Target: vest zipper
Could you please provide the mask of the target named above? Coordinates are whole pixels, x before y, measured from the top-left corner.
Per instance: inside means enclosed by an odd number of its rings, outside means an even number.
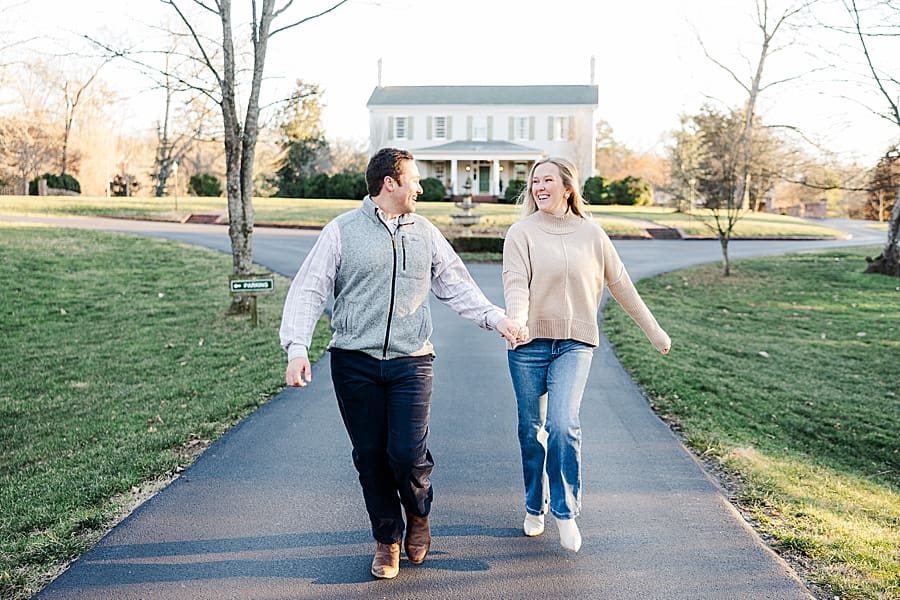
[[[378,215],[376,210],[376,218],[385,228],[391,237],[392,253],[393,258],[392,265],[391,291],[387,323],[382,351],[382,358],[386,360],[390,336],[393,314],[395,303],[398,261],[397,252],[397,240],[396,233],[400,231],[400,227],[404,225],[412,224],[412,222],[403,223],[402,220],[398,221],[396,232],[392,233],[389,227]],[[405,272],[406,267],[406,259],[405,238],[402,234],[400,235],[402,254],[402,265]]]
[[[392,263],[392,271],[391,288],[389,308],[385,336],[382,351],[382,358],[386,360],[395,301],[397,270],[397,247],[395,234],[391,232],[387,224],[376,214],[376,218],[385,228],[391,237],[392,253],[393,258]]]

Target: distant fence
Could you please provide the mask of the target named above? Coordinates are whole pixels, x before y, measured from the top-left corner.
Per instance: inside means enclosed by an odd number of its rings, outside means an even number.
[[[827,215],[827,202],[824,200],[813,202],[808,202],[803,204],[804,210],[804,216],[810,218],[815,218],[824,219]]]
[[[10,183],[12,184],[0,185],[0,195],[27,195],[27,188],[26,184],[18,184]]]
[[[810,202],[789,206],[776,208],[771,211],[772,213],[790,216],[823,219],[827,216],[827,203],[824,199],[819,201]]]

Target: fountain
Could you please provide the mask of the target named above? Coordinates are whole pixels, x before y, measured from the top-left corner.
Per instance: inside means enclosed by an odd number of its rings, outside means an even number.
[[[464,235],[471,235],[469,228],[481,222],[483,215],[474,214],[475,205],[472,201],[472,197],[471,193],[472,183],[468,177],[463,187],[465,191],[462,202],[456,202],[454,206],[462,212],[453,213],[449,214],[454,225],[459,225],[464,227]]]

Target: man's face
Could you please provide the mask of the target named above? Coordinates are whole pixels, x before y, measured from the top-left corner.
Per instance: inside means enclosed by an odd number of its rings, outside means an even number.
[[[420,184],[420,174],[414,160],[404,160],[401,164],[400,173],[397,180],[391,179],[389,185],[389,194],[391,206],[388,212],[397,214],[415,213],[416,197],[424,192]]]

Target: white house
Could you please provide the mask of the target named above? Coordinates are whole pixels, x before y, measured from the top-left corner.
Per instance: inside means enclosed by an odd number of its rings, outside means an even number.
[[[534,161],[547,156],[561,156],[575,163],[583,180],[594,174],[595,121],[594,115],[598,102],[598,87],[594,85],[466,86],[381,86],[379,81],[367,104],[370,115],[370,155],[381,147],[390,146],[407,149],[415,155],[422,177],[435,177],[443,182],[453,197],[471,194],[475,200],[490,200],[502,196],[511,179],[526,179]]]

